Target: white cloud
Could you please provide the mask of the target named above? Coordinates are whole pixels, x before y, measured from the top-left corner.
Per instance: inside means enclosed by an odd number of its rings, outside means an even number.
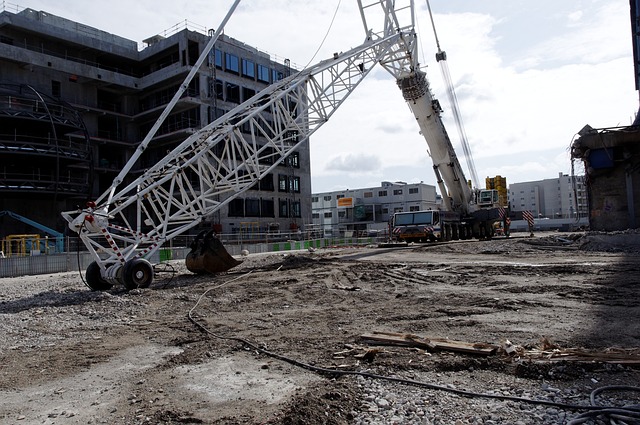
[[[332,170],[346,172],[351,175],[368,174],[372,172],[379,172],[381,167],[381,163],[380,159],[377,155],[373,154],[357,153],[359,154],[348,154],[335,156],[329,159],[326,166],[326,170]]]
[[[597,64],[629,55],[631,51],[631,40],[628,2],[616,1],[609,1],[592,6],[587,14],[583,11],[574,12],[567,17],[564,30],[558,35],[547,38],[541,38],[537,44],[523,50],[522,58],[515,67],[523,68],[536,66],[545,67],[552,67],[556,64],[579,63]]]
[[[577,10],[579,11],[571,12],[568,16],[569,26],[578,25],[580,22],[583,16],[583,12],[581,10]]]

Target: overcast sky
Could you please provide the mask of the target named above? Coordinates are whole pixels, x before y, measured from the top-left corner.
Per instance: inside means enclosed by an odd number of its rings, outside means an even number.
[[[576,133],[586,124],[599,128],[630,125],[638,109],[638,95],[635,90],[628,0],[430,0],[441,48],[446,52],[465,128],[481,185],[487,176],[502,175],[510,183],[555,178],[559,172],[570,173],[571,163],[568,148]],[[328,122],[315,133],[311,141],[313,192],[374,187],[385,181],[423,182],[435,185],[435,178],[425,142],[411,113],[394,81],[380,68],[369,76]],[[364,32],[355,0],[244,0],[225,28],[225,34],[299,66],[313,63],[363,43]],[[216,28],[234,1],[228,0],[93,0],[24,0],[21,6],[45,11],[101,29],[138,42],[176,26]],[[421,59],[433,91],[445,110],[443,117],[466,174],[470,178],[438,65],[435,59],[436,45],[425,1],[415,0]]]

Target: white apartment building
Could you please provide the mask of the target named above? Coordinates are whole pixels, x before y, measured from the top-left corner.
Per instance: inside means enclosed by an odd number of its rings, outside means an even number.
[[[312,194],[312,220],[314,228],[322,230],[325,235],[336,235],[353,234],[353,232],[387,231],[389,219],[397,212],[437,209],[439,204],[435,186],[422,183],[389,182],[385,181],[378,187],[359,189],[349,189],[337,191]]]
[[[509,184],[508,194],[509,204],[512,211],[531,211],[535,217],[554,219],[588,217],[587,193],[584,176],[569,176],[560,172],[557,178]]]

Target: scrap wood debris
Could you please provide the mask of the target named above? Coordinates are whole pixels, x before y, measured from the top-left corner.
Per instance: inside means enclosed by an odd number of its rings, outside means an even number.
[[[591,350],[576,348],[562,348],[552,342],[547,338],[543,338],[539,348],[528,349],[513,344],[506,339],[499,345],[483,343],[471,343],[440,338],[433,338],[421,337],[413,334],[382,332],[373,332],[361,335],[361,339],[366,343],[372,345],[391,345],[418,348],[430,351],[449,351],[486,356],[500,354],[508,356],[518,360],[545,361],[561,361],[622,364],[630,366],[640,366],[640,348],[625,349],[621,348],[610,348],[603,350]]]
[[[612,347],[602,350],[592,350],[577,348],[562,348],[550,342],[547,338],[543,338],[541,342],[540,348],[526,350],[521,347],[515,347],[514,350],[517,356],[523,359],[535,361],[547,361],[551,362],[564,361],[578,362],[621,364],[631,366],[640,366],[640,348],[620,348]],[[511,344],[507,341],[505,342]]]

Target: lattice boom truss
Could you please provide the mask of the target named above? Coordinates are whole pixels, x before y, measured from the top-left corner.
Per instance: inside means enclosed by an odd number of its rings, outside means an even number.
[[[101,197],[109,200],[79,211],[62,213],[69,222],[82,223],[77,230],[99,264],[123,263],[135,257],[149,257],[166,241],[189,230],[255,184],[283,161],[327,121],[378,62],[396,78],[410,74],[415,68],[416,37],[413,28],[413,13],[407,27],[399,27],[396,10],[412,10],[412,1],[403,6],[392,6],[398,2],[380,1],[364,6],[360,4],[364,25],[371,10],[384,16],[384,29],[381,33],[368,32],[366,40],[362,45],[303,70],[270,86],[189,137],[136,180],[121,189]],[[135,222],[130,222],[132,208],[135,208]]]

